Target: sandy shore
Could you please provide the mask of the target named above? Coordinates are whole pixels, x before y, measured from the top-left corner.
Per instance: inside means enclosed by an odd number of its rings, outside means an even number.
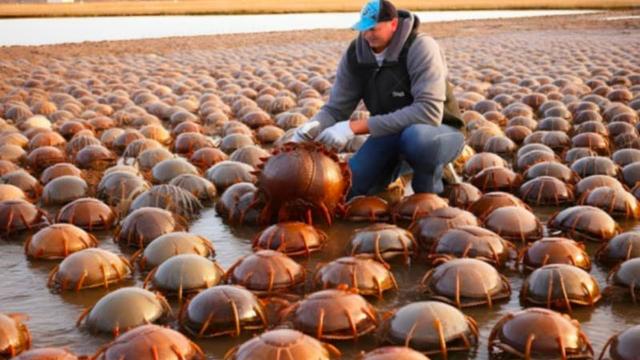
[[[197,50],[208,50],[272,44],[288,44],[331,41],[347,41],[356,35],[352,30],[318,30],[226,35],[219,35],[119,41],[84,42],[86,43],[34,46],[20,46],[0,47],[0,59],[21,59],[38,63],[50,57],[69,57],[103,55],[138,54],[152,53],[159,54]],[[436,38],[491,35],[508,32],[517,32],[541,30],[577,30],[612,29],[631,32],[640,31],[640,18],[633,18],[640,15],[640,10],[623,10],[602,12],[575,16],[554,16],[508,19],[477,20],[433,23],[423,24],[421,30]],[[0,62],[0,74],[6,74],[7,69]],[[613,17],[623,19],[615,20],[606,20]]]

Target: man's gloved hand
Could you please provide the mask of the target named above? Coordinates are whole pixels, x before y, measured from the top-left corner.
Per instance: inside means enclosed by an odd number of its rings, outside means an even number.
[[[348,120],[339,122],[334,125],[323,130],[317,138],[316,141],[323,143],[324,145],[337,151],[341,151],[345,147],[349,140],[355,137],[355,135],[350,126]]]
[[[318,134],[320,123],[317,121],[309,121],[301,125],[296,128],[292,137],[291,141],[297,143],[314,140]]]

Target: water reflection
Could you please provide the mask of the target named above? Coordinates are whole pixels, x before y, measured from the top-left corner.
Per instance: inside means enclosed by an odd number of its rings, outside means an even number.
[[[201,35],[318,29],[349,28],[357,19],[357,13],[310,13],[306,14],[249,15],[172,16],[141,16],[113,17],[4,19],[0,20],[0,46],[19,45],[35,45],[114,40],[141,39],[175,36],[192,36]],[[505,10],[503,11],[446,11],[416,12],[423,22],[522,17],[533,16],[567,15],[594,12],[586,10]]]

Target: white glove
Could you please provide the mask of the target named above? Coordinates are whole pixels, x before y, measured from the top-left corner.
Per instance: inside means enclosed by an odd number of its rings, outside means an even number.
[[[348,120],[346,121],[341,121],[330,127],[329,127],[322,131],[316,140],[324,144],[324,145],[337,151],[340,151],[344,149],[349,140],[355,137],[355,135],[350,126]]]
[[[316,137],[318,133],[318,129],[320,125],[319,121],[309,121],[301,125],[296,128],[292,137],[290,141],[297,143],[311,141]]]

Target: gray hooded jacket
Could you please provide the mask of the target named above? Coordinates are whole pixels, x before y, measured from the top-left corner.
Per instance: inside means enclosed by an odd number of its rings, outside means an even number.
[[[445,58],[435,40],[424,34],[418,34],[407,54],[407,69],[410,78],[413,103],[390,113],[370,116],[368,124],[371,137],[383,136],[398,133],[408,126],[420,123],[438,126],[442,122],[444,102],[446,98],[446,84],[447,70]],[[355,109],[362,98],[361,90],[352,84],[357,83],[355,76],[349,68],[346,51],[340,61],[328,101],[312,119],[319,121],[323,130],[339,121],[347,120]],[[404,45],[411,34],[415,22],[420,21],[412,14],[405,11],[399,11],[399,23],[390,43],[385,52],[385,61],[397,62]],[[358,63],[363,64],[377,64],[373,51],[360,33],[356,41],[356,52]]]

